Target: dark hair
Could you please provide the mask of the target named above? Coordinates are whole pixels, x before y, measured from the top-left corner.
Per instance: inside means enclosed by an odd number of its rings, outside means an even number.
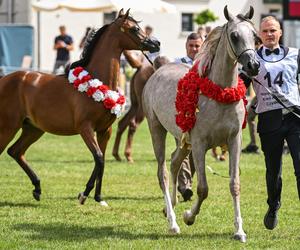
[[[190,33],[187,38],[187,42],[189,40],[196,40],[201,39],[202,41],[202,38],[200,34],[193,32],[194,33]]]

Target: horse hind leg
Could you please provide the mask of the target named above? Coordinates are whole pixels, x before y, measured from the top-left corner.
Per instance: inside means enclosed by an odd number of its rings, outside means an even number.
[[[176,140],[177,147],[175,151],[172,153],[171,160],[171,166],[172,186],[172,204],[174,208],[177,203],[178,203],[177,191],[178,175],[181,165],[183,161],[190,152],[189,148],[188,150],[188,145],[185,145],[182,149],[180,146],[178,141]]]
[[[25,120],[22,127],[22,132],[20,136],[16,142],[7,150],[8,154],[18,163],[28,176],[30,179],[35,188],[33,191],[33,197],[38,201],[40,200],[41,190],[40,184],[40,180],[33,170],[30,167],[26,161],[24,155],[27,149],[45,133],[41,130],[35,127],[29,123]]]
[[[166,206],[165,210],[167,215],[167,218],[169,222],[169,233],[176,234],[180,233],[180,229],[176,221],[176,216],[173,208],[169,191],[169,179],[167,167],[166,168],[165,154],[166,138],[167,132],[164,127],[160,124],[158,120],[154,118],[156,120],[148,120],[148,123],[151,135],[154,152],[157,160],[158,166],[158,170],[157,174],[159,182],[160,187],[163,193]]]

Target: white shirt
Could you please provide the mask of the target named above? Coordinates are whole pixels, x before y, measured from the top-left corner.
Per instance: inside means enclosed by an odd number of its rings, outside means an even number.
[[[300,99],[298,86],[296,78],[297,76],[298,64],[297,60],[298,54],[298,49],[292,48],[288,48],[287,54],[283,47],[280,47],[280,51],[279,56],[273,53],[267,56],[265,52],[266,48],[264,47],[257,52],[257,59],[259,60],[260,64],[259,74],[255,78],[263,85],[272,91],[287,107],[296,106],[300,106]],[[258,101],[257,102],[256,112],[261,113],[277,109],[283,109],[283,106],[274,99],[268,92],[265,88],[254,81],[253,83],[254,89],[256,93]]]

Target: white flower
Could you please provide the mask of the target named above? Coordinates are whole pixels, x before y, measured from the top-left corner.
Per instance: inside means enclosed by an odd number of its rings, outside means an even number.
[[[106,96],[109,98],[114,99],[112,100],[117,101],[119,97],[119,93],[115,91],[109,90],[106,92]]]
[[[122,113],[122,106],[120,104],[116,104],[111,110],[111,113],[116,115],[118,119],[121,115]]]
[[[95,88],[102,85],[103,84],[100,80],[96,79],[92,79],[89,81],[89,85],[92,87],[96,87]]]
[[[69,72],[68,79],[70,83],[73,83],[77,78],[73,73],[74,69],[71,69]]]
[[[103,93],[99,90],[96,90],[92,96],[95,101],[99,102],[105,99],[103,98],[105,97]]]
[[[83,92],[87,92],[88,88],[88,84],[86,83],[82,83],[78,85],[78,91]]]
[[[88,72],[84,70],[83,71],[82,70],[78,76],[79,79],[81,80],[84,76],[88,75]]]

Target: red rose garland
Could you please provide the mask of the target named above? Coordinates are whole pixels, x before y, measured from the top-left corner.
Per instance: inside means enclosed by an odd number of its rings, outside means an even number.
[[[245,116],[242,128],[246,128],[246,119],[247,113],[246,109],[247,101],[245,96],[246,88],[244,84],[242,79],[238,78],[238,86],[229,88],[222,89],[219,85],[216,84],[206,77],[204,78],[200,78],[195,66],[183,77],[179,80],[177,88],[177,94],[176,98],[175,105],[177,111],[176,120],[176,124],[181,128],[182,132],[186,132],[191,130],[193,128],[196,121],[196,111],[197,105],[199,98],[199,94],[203,94],[208,97],[219,102],[227,104],[235,102],[243,99],[245,108]]]
[[[92,97],[95,101],[100,102],[102,101],[105,108],[110,110],[112,114],[114,114],[118,117],[120,117],[124,109],[125,103],[125,97],[116,91],[110,90],[108,86],[103,84],[100,80],[96,79],[92,79],[88,72],[81,67],[77,67],[70,70],[69,73],[68,79],[71,84],[73,84],[74,88],[81,92],[86,92],[87,96]]]

